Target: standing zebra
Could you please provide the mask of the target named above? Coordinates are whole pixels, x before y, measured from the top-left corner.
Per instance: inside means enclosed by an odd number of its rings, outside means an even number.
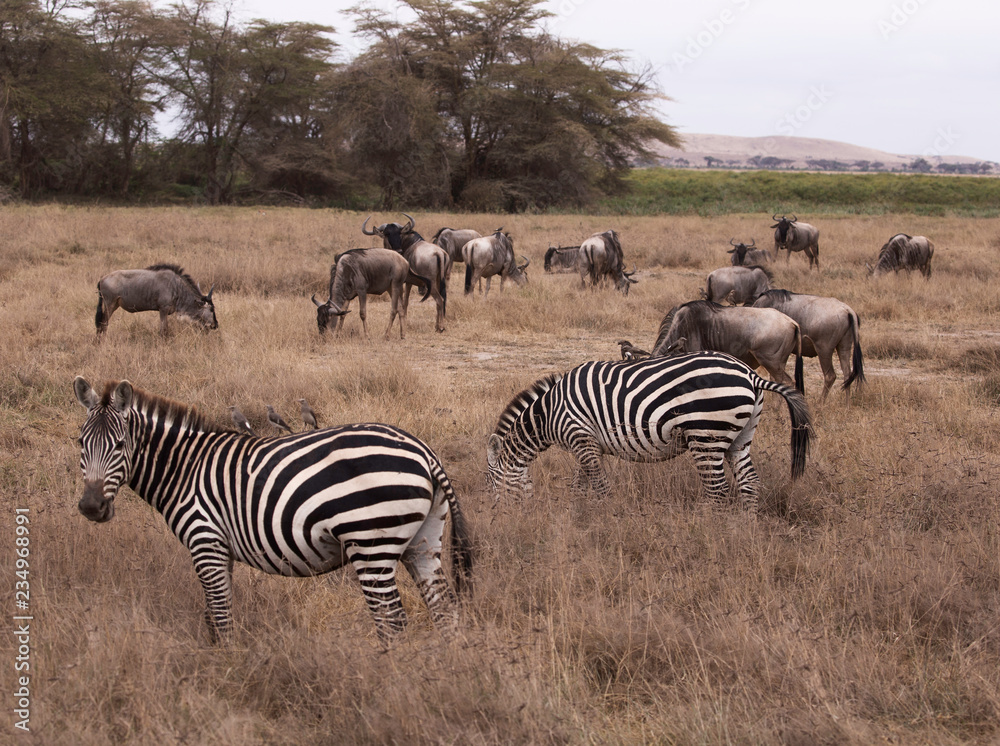
[[[271,574],[302,577],[326,573],[351,561],[383,644],[407,622],[394,576],[401,559],[416,583],[435,624],[450,632],[459,623],[455,599],[442,571],[440,554],[446,516],[451,513],[454,569],[459,592],[467,583],[472,561],[470,537],[454,491],[436,455],[423,442],[396,428],[380,424],[354,424],[264,440],[208,424],[196,410],[133,388],[128,381],[107,384],[100,395],[80,376],[74,382],[75,397],[89,411],[80,436],[84,492],[78,508],[92,522],[110,521],[114,513],[114,497],[124,483],[159,511],[191,555],[206,598],[206,617],[213,640],[227,636],[231,626],[231,576],[234,559]]]
[[[767,381],[734,357],[714,352],[697,353],[624,362],[589,362],[564,373],[543,378],[513,398],[501,415],[487,446],[488,480],[494,492],[504,487],[520,493],[532,491],[528,467],[538,453],[557,443],[573,453],[579,463],[572,488],[583,489],[588,481],[602,499],[612,491],[599,460],[602,454],[612,454],[629,461],[655,461],[671,459],[686,450],[691,451],[707,495],[719,505],[729,497],[723,461],[728,461],[734,473],[743,509],[757,513],[759,481],[749,451],[762,408],[763,391],[773,391],[785,397],[791,416],[792,479],[803,474],[808,445],[810,418],[804,397],[791,387]]]

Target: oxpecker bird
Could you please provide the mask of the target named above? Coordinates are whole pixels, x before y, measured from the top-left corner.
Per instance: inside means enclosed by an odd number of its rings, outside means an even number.
[[[317,429],[318,425],[314,411],[305,398],[294,400],[300,404],[301,408],[301,416],[304,424],[312,429]]]
[[[276,428],[280,431],[284,431],[290,433],[294,432],[291,429],[279,414],[273,409],[272,405],[268,404],[266,406],[268,414],[268,421]]]
[[[249,424],[242,412],[235,406],[229,406],[232,420],[238,431],[243,432],[256,437],[256,434]]]
[[[650,353],[649,352],[635,347],[627,340],[620,340],[617,342],[620,346],[621,350],[621,355],[623,360],[637,360],[643,357],[649,357]]]

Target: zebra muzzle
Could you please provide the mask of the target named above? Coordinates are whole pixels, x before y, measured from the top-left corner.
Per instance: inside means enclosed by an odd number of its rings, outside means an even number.
[[[113,498],[106,498],[104,494],[104,480],[85,480],[83,495],[78,504],[79,511],[88,519],[95,522],[105,522],[111,519],[114,513],[114,505]]]

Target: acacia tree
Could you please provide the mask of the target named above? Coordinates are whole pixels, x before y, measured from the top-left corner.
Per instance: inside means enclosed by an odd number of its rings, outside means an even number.
[[[372,40],[366,58],[390,64],[396,76],[427,82],[434,94],[433,107],[444,123],[444,149],[453,151],[450,190],[455,200],[482,208],[484,200],[509,210],[558,202],[585,202],[594,187],[614,188],[615,178],[635,157],[648,157],[651,139],[675,145],[679,142],[674,130],[656,119],[651,105],[658,96],[651,69],[630,70],[623,56],[591,46],[566,43],[545,33],[540,24],[549,13],[541,9],[541,0],[479,0],[458,5],[447,0],[406,0],[416,19],[404,26],[369,6],[353,7],[357,32]]]

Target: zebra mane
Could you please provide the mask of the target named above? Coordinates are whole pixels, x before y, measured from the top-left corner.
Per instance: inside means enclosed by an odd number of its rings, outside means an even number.
[[[528,407],[551,389],[563,376],[562,372],[548,375],[536,381],[527,388],[515,396],[504,409],[499,418],[494,433],[502,437],[509,431],[511,426]]]
[[[186,273],[180,266],[172,264],[162,263],[149,266],[145,269],[152,271],[159,271],[164,270],[173,272],[181,279],[200,297],[202,293],[198,285],[190,275]]]
[[[133,386],[133,408],[148,417],[152,417],[160,421],[169,419],[179,423],[183,428],[205,432],[230,432],[231,428],[221,427],[205,418],[196,408],[167,398],[155,395]],[[107,381],[101,396],[101,405],[106,406],[110,405],[112,395],[119,382],[115,381]]]

